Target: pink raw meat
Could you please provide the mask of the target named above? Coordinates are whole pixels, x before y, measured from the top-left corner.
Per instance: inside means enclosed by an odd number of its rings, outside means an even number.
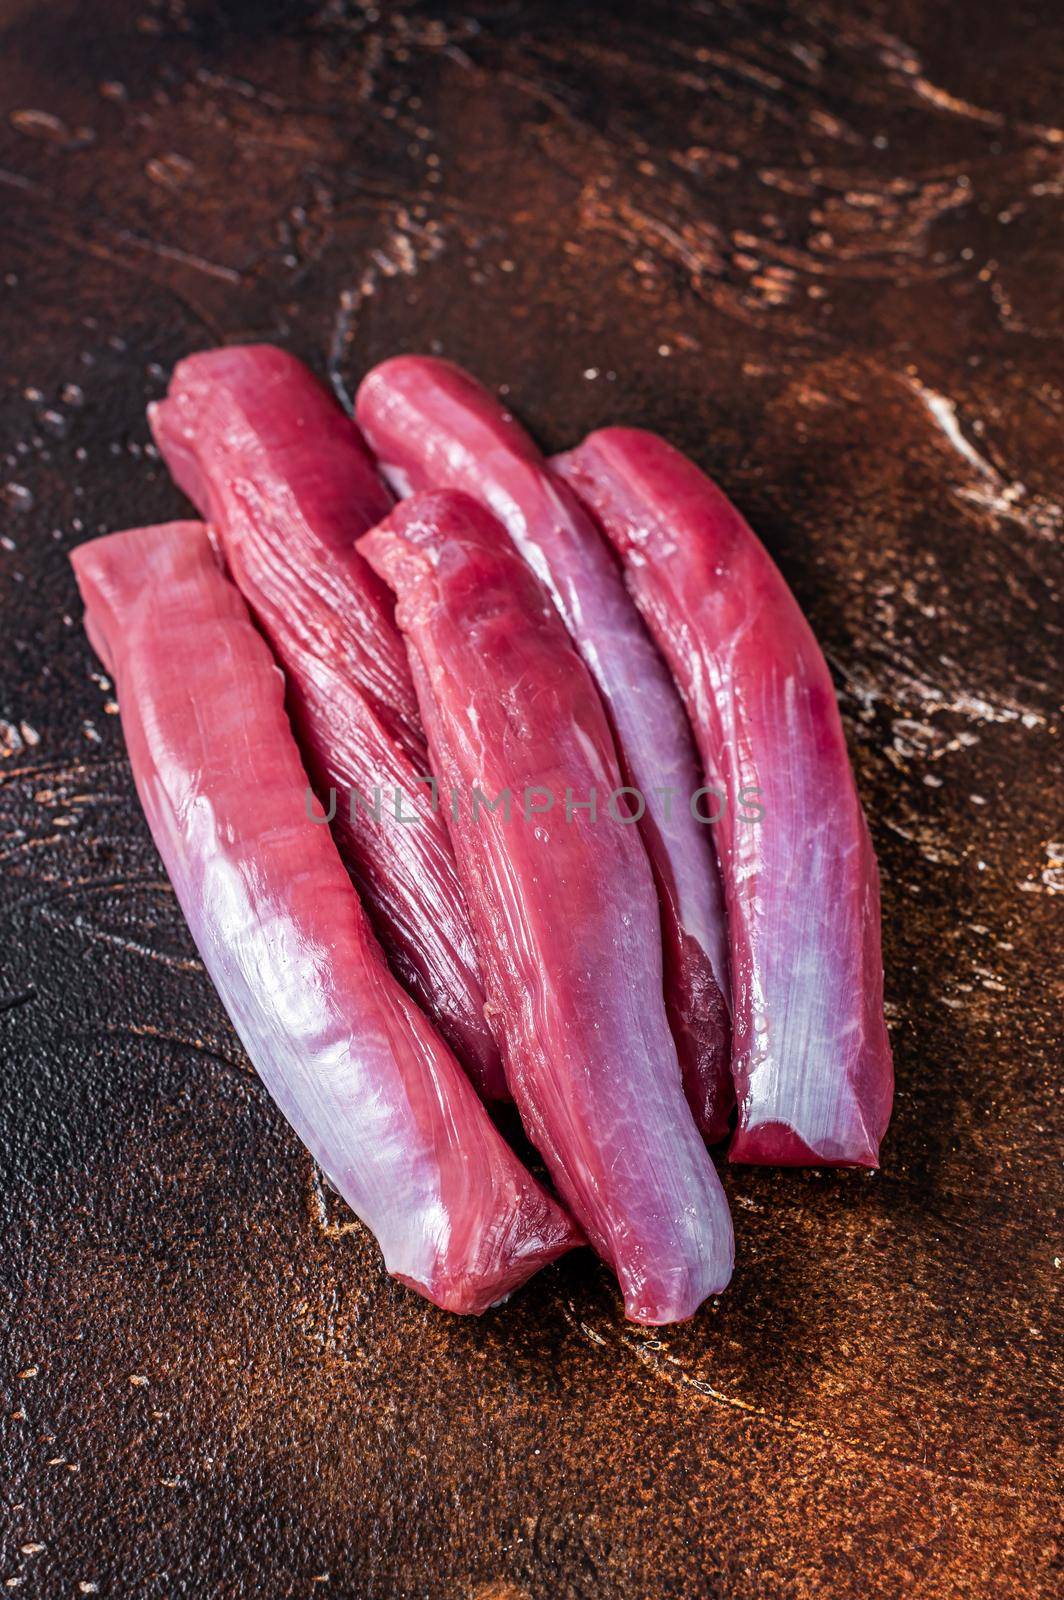
[[[92,644],[116,681],[129,756],[144,813],[204,963],[265,1086],[340,1193],[375,1234],[389,1271],[445,1309],[481,1313],[579,1240],[570,1222],[504,1143],[455,1058],[389,971],[328,830],[307,819],[306,778],[285,712],[283,679],[200,523],[177,523],[115,535],[82,546],[72,554]]]
[[[616,428],[596,432],[559,462],[559,469],[595,513],[625,565],[628,585],[680,686],[705,764],[706,780],[733,797],[715,831],[727,898],[735,1004],[733,1057],[740,1120],[729,1152],[733,1162],[876,1166],[892,1103],[893,1070],[884,1017],[878,874],[826,662],[792,594],[766,551],[727,497],[684,456],[650,432]],[[762,821],[743,821],[741,797],[756,790]]]
[[[658,887],[664,948],[666,1002],[690,1104],[702,1132],[712,1141],[725,1136],[734,1099],[729,1066],[730,1021],[726,930],[719,874],[708,832],[690,813],[689,799],[697,784],[697,756],[679,697],[664,664],[628,596],[615,559],[575,497],[552,476],[540,452],[515,419],[474,379],[448,362],[424,357],[398,357],[378,365],[364,380],[355,403],[358,420],[387,477],[399,493],[434,487],[462,489],[493,509],[527,563],[548,588],[605,702],[628,784],[639,790],[647,807],[639,825]]]
[[[608,801],[624,783],[600,698],[550,599],[488,510],[465,494],[445,491],[414,496],[360,542],[360,550],[398,592],[397,622],[406,636],[418,699],[473,919],[491,1010],[500,1025],[509,1082],[529,1136],[544,1155],[557,1187],[594,1246],[618,1274],[629,1318],[664,1324],[691,1316],[705,1297],[724,1288],[732,1270],[732,1229],[725,1196],[687,1104],[663,1000],[659,915],[652,874],[631,817]],[[598,796],[597,818],[584,808],[593,788]]]
[[[468,920],[445,826],[426,803],[424,739],[390,595],[354,549],[354,539],[386,514],[392,502],[353,423],[304,366],[280,349],[254,345],[195,354],[177,364],[166,400],[149,408],[152,433],[176,480],[212,525],[231,573],[286,673],[290,716],[316,791],[332,809],[334,837],[397,974],[439,1027],[487,1099],[507,1097],[498,1048],[483,1014],[484,997]]]

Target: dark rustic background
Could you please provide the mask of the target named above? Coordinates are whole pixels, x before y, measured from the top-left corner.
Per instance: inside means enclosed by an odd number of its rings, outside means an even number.
[[[1054,657],[1059,661],[1061,341],[1061,12],[1029,0],[720,0],[622,5],[79,4],[0,0],[0,546],[3,1260],[11,1295],[4,1360],[1,1582],[21,1596],[345,1597],[349,1600],[663,1600],[667,1597],[1033,1600],[1053,1593],[1054,1296],[1059,1280],[1059,895],[1064,888]],[[367,365],[398,350],[441,350],[501,387],[549,448],[610,420],[656,426],[719,476],[776,554],[831,657],[884,875],[887,984],[899,1093],[879,1175],[730,1171],[739,1260],[733,1287],[690,1325],[656,1335],[624,1324],[609,1278],[587,1255],[570,1258],[482,1322],[447,1317],[384,1278],[372,1243],[318,1187],[308,1159],[258,1087],[197,960],[137,809],[110,692],[82,635],[67,551],[83,537],[183,510],[149,445],[143,410],[183,352],[227,338],[280,340],[350,394]]]

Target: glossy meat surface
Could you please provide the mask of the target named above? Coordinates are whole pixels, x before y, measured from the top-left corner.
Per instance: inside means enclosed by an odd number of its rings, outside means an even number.
[[[562,461],[562,471],[594,510],[624,562],[629,586],[680,685],[705,763],[706,780],[733,796],[716,830],[728,904],[735,1003],[734,1066],[740,1115],[730,1159],[757,1163],[877,1166],[893,1093],[892,1059],[884,1020],[878,871],[850,766],[830,673],[812,632],[775,564],[733,505],[691,462],[657,436],[636,430],[609,429],[593,434]],[[746,815],[762,807],[761,821],[744,819],[743,792],[752,799]]]
[[[725,1196],[685,1099],[662,996],[659,918],[652,875],[632,820],[607,803],[623,782],[600,698],[545,590],[484,507],[464,494],[445,491],[414,496],[359,543],[363,553],[394,588],[434,767],[441,781],[492,1009],[499,1021],[510,1085],[529,1136],[544,1155],[556,1186],[589,1238],[618,1274],[629,1318],[662,1324],[690,1316],[706,1296],[723,1288],[732,1272],[732,1232]],[[584,808],[595,789],[597,818]]]
[[[534,572],[546,584],[605,702],[628,784],[639,790],[646,808],[639,825],[659,892],[664,949],[666,1002],[691,1106],[702,1132],[712,1141],[725,1135],[734,1098],[728,1063],[730,1031],[726,932],[719,873],[708,832],[692,817],[688,799],[697,786],[698,758],[674,684],[626,591],[616,561],[574,496],[552,476],[540,452],[518,423],[476,380],[448,362],[424,357],[396,357],[373,369],[359,389],[355,414],[387,477],[399,493],[440,486],[461,489],[491,507]]]
[[[377,1238],[389,1271],[447,1310],[482,1312],[577,1241],[572,1225],[506,1146],[449,1049],[389,972],[329,833],[305,815],[305,773],[285,714],[282,677],[200,523],[178,523],[106,537],[78,548],[72,557],[94,646],[116,682],[129,757],[146,818],[205,965],[267,1090],[333,1183]]]
[[[354,549],[354,539],[386,514],[392,502],[353,423],[307,369],[289,354],[269,346],[224,348],[191,356],[177,364],[166,399],[149,410],[153,434],[176,480],[210,522],[228,566],[287,676],[289,712],[315,789],[332,815],[336,841],[396,973],[444,1033],[486,1099],[506,1097],[499,1051],[483,1014],[484,999],[467,915],[445,826],[425,802],[425,749],[402,642],[395,626],[391,596]]]

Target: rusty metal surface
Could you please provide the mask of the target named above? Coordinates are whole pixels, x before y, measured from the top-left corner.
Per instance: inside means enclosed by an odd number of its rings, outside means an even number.
[[[6,1283],[0,1580],[21,1596],[341,1596],[356,1600],[663,1600],[667,1597],[1033,1600],[1054,1592],[1054,1293],[1059,1280],[1059,770],[1060,296],[1061,28],[1049,4],[862,0],[470,6],[40,4],[0,3],[0,515],[3,1272]],[[109,695],[82,634],[66,551],[84,535],[183,511],[149,446],[143,411],[182,352],[226,337],[280,340],[349,392],[365,365],[399,349],[440,349],[500,385],[550,448],[611,419],[657,426],[719,476],[777,555],[830,655],[884,874],[887,986],[899,1081],[879,1175],[730,1171],[739,1260],[732,1289],[689,1325],[654,1336],[624,1324],[608,1277],[583,1253],[542,1274],[513,1304],[477,1323],[448,1318],[384,1278],[371,1244],[317,1188],[308,1160],[258,1088],[196,958],[138,812]]]

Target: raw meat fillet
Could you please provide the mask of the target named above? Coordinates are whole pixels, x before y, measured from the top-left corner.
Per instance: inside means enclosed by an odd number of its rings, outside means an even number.
[[[283,679],[200,523],[178,523],[96,539],[72,554],[91,640],[117,686],[128,751],[144,813],[204,963],[266,1088],[341,1194],[377,1237],[389,1271],[447,1310],[481,1313],[578,1240],[572,1225],[504,1143],[455,1058],[388,970],[328,830],[307,819],[306,778],[283,706]]]
[[[733,1062],[740,1116],[729,1154],[734,1162],[875,1166],[891,1110],[893,1071],[884,1019],[878,872],[851,770],[830,673],[815,638],[779,571],[734,506],[689,460],[652,433],[616,428],[595,433],[560,462],[560,470],[589,504],[626,565],[628,585],[680,685],[711,782],[731,797],[716,832],[727,898],[735,1001]]]
[[[175,478],[210,523],[230,570],[287,676],[289,712],[315,789],[332,815],[335,839],[396,973],[443,1032],[486,1099],[507,1097],[501,1059],[483,1012],[484,998],[466,912],[445,825],[428,804],[424,741],[391,597],[354,549],[354,539],[386,514],[392,502],[354,425],[306,368],[282,350],[257,346],[226,348],[194,355],[176,365],[167,399],[149,409],[152,432]]]
[[[428,357],[398,357],[380,364],[364,380],[356,401],[357,418],[389,481],[401,493],[435,486],[462,489],[491,507],[530,566],[546,584],[605,701],[628,784],[639,790],[646,807],[639,825],[659,890],[665,964],[665,996],[689,1102],[703,1134],[713,1142],[727,1134],[734,1097],[729,1065],[730,1033],[725,919],[718,868],[708,830],[694,819],[688,803],[697,784],[698,758],[675,687],[628,594],[616,561],[574,496],[551,475],[540,452],[515,419],[475,379],[449,363]]]
[[[623,782],[601,700],[548,596],[486,508],[461,492],[417,494],[360,541],[360,549],[394,588],[434,767],[448,798],[446,810],[471,911],[491,1010],[499,1021],[509,1082],[529,1136],[541,1151],[562,1197],[620,1281],[629,1318],[663,1324],[688,1317],[730,1278],[733,1250],[731,1223],[723,1191],[688,1107],[663,1002],[659,917],[652,875],[631,817],[608,804]],[[596,790],[598,818],[584,808]]]

